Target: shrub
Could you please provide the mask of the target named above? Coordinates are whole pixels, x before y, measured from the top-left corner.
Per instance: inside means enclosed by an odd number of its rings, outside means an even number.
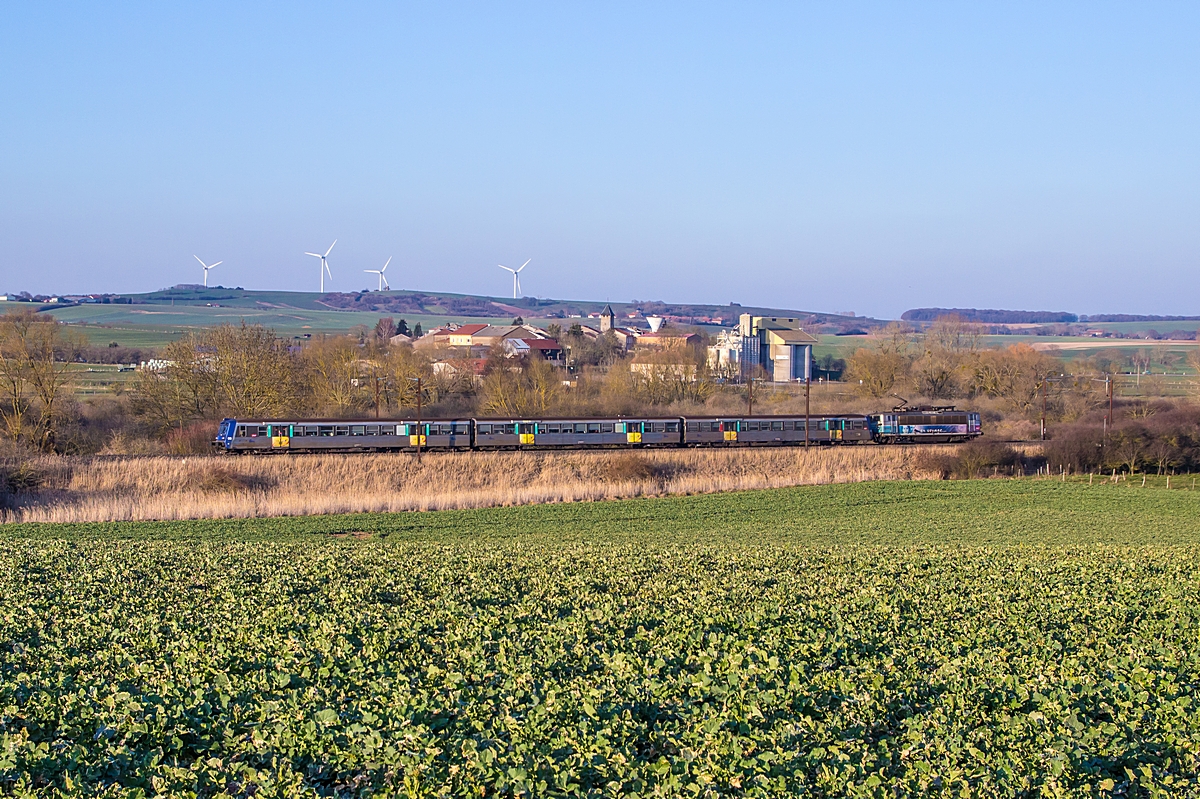
[[[47,481],[47,475],[28,462],[22,461],[8,467],[0,467],[0,491],[16,494],[34,491],[43,486]]]
[[[916,458],[917,470],[935,473],[942,479],[969,479],[986,475],[988,469],[1001,468],[1010,473],[1017,468],[1024,466],[1021,454],[1008,445],[996,442],[974,441],[962,446],[954,453],[934,449],[922,451]]]
[[[639,455],[631,453],[621,453],[610,458],[604,466],[604,477],[614,481],[634,481],[655,479],[664,476],[664,469],[658,464],[654,463]]]
[[[169,453],[179,455],[209,454],[213,451],[212,445],[217,427],[217,423],[210,421],[198,421],[181,428],[172,428],[167,435],[167,448]]]
[[[188,482],[192,488],[207,493],[238,493],[246,491],[263,491],[274,486],[274,481],[259,475],[249,475],[236,472],[222,466],[212,466],[191,475]]]

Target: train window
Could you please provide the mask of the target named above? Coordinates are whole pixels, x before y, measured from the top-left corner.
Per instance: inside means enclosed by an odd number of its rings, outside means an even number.
[[[671,433],[679,433],[679,422],[667,422],[666,425],[666,432]]]
[[[691,432],[700,432],[700,423],[696,422],[687,422],[687,430]]]
[[[370,436],[377,436],[379,433],[379,429],[378,425],[366,425],[365,428],[364,434]]]
[[[782,421],[772,421],[771,424],[771,430],[776,431],[782,431],[784,428]]]
[[[363,436],[365,433],[365,425],[350,425],[350,435],[357,436]]]
[[[709,422],[708,425],[708,432],[721,432],[722,428],[720,422]]]
[[[610,433],[614,432],[614,425],[611,423],[601,423],[601,433]]]
[[[455,423],[453,426],[455,435],[465,435],[468,433],[467,424],[463,423]]]
[[[238,437],[244,437],[247,435],[246,426],[244,425],[237,426],[236,435]]]
[[[334,435],[334,426],[325,426],[323,425],[318,427],[318,435],[325,437],[330,437]]]
[[[477,424],[477,434],[482,435],[490,435],[492,430],[492,424]]]
[[[601,432],[599,423],[587,423],[587,431],[589,434],[594,433],[599,433]]]
[[[535,434],[535,425],[531,423],[523,423],[518,426],[519,434]]]
[[[263,436],[267,435],[267,430],[266,426],[257,426],[255,427],[251,427],[251,436]]]
[[[574,423],[574,434],[582,434],[586,433],[587,426],[586,423]]]
[[[391,425],[381,425],[379,433],[381,435],[385,435],[389,436],[395,434],[395,426]]]
[[[349,426],[345,426],[337,425],[335,428],[335,435],[340,436],[345,436],[349,435]]]

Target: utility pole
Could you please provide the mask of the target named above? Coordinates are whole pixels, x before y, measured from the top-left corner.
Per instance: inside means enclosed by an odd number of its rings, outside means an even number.
[[[1041,418],[1041,440],[1046,441],[1046,422],[1047,400],[1047,387],[1048,379],[1043,379],[1042,384],[1042,390],[1043,400]]]
[[[754,379],[752,375],[748,382],[748,392],[747,396],[748,400],[748,407],[747,416],[753,416],[753,387]]]
[[[805,447],[809,447],[810,406],[810,391],[811,379],[810,374],[806,373],[805,384],[805,398],[806,402],[805,419]]]
[[[421,464],[422,443],[424,435],[422,420],[422,377],[416,378],[417,386],[417,425],[418,429],[417,448],[417,463]]]
[[[1111,427],[1113,420],[1113,407],[1114,381],[1111,374],[1106,376],[1106,386],[1108,394],[1109,404],[1107,426]]]
[[[380,394],[378,373],[373,368],[374,394],[375,417],[378,419],[380,415],[379,406]]]

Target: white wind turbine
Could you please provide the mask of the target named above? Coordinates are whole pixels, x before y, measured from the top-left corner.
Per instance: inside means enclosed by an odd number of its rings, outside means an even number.
[[[515,300],[519,296],[521,289],[520,290],[519,274],[532,259],[529,259],[515,270],[509,267],[502,265],[497,265],[501,268],[511,272],[513,275],[514,284],[513,285],[513,297]]]
[[[379,286],[378,290],[382,291],[385,284],[390,292],[390,286],[384,274],[388,265],[390,263],[391,257],[389,257],[387,261],[380,270],[375,270],[365,269],[363,272],[377,274],[379,277]]]
[[[307,251],[305,254],[311,256],[319,258],[321,266],[320,277],[320,291],[324,294],[324,279],[327,272],[332,281],[332,276],[327,263],[327,256],[332,250],[337,241],[336,238],[324,255]]]
[[[204,287],[207,288],[207,279],[208,271],[224,261],[219,261],[207,266],[199,257],[194,255],[195,259],[200,262],[204,270],[203,283]]]

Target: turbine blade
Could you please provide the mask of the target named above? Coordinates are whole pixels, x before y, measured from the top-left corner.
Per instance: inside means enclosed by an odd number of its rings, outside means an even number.
[[[205,268],[207,268],[205,264],[204,263],[198,256],[194,255],[194,258],[201,263],[202,266],[205,266]]]
[[[381,273],[386,270],[387,267],[392,259],[392,257],[389,257],[385,263],[385,264],[381,270],[380,269]]]
[[[223,261],[219,261],[207,267],[208,269],[215,268],[215,266],[219,265],[224,262]]]
[[[532,259],[529,259],[519,267],[516,271],[518,272],[522,270],[531,260]]]
[[[305,252],[304,254],[315,257],[321,258],[324,257],[319,254],[310,252]]]
[[[329,256],[328,255],[332,250],[337,241],[336,238],[325,254],[325,257]]]
[[[381,272],[380,276],[382,280],[385,287],[389,290],[390,290],[390,285],[387,280],[385,276]]]

